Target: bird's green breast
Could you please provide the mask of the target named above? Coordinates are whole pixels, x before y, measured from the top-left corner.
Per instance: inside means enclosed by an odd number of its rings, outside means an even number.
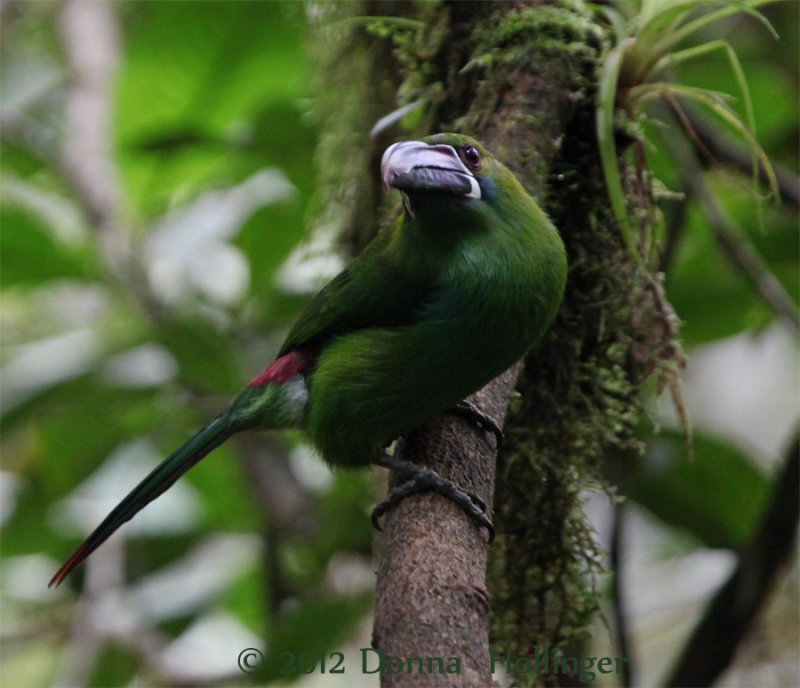
[[[420,279],[432,279],[435,285],[409,325],[393,328],[368,328],[339,337],[323,351],[309,385],[312,400],[307,421],[308,435],[331,464],[357,465],[372,461],[388,442],[447,409],[497,376],[523,356],[537,341],[555,315],[564,288],[566,265],[562,240],[539,208],[531,201],[518,213],[505,218],[490,214],[471,217],[476,226],[442,225],[432,213],[407,221],[406,234],[392,260],[408,262],[408,271],[418,271]]]

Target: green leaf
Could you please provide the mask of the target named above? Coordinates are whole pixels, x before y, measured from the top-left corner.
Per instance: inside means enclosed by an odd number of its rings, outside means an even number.
[[[164,323],[156,333],[158,339],[172,354],[178,362],[182,379],[191,387],[206,393],[216,393],[232,394],[247,381],[242,379],[236,354],[235,346],[231,341],[231,332],[218,331],[206,320],[190,315],[183,315]]]
[[[359,471],[351,470],[336,473],[330,487],[322,496],[317,505],[316,516],[321,528],[319,536],[318,549],[326,559],[336,551],[348,549],[357,551],[369,548],[374,533],[370,524],[368,515],[374,502],[375,478],[371,471]]]
[[[597,94],[596,115],[596,131],[605,181],[614,214],[628,249],[640,265],[643,261],[636,244],[626,207],[616,150],[614,122],[617,90],[620,72],[625,52],[632,44],[630,39],[612,50],[606,59],[600,74],[600,82]]]
[[[725,0],[721,9],[706,14],[692,21],[685,24],[679,29],[664,37],[656,49],[663,54],[677,45],[682,41],[703,28],[728,16],[741,12],[747,13],[758,21],[772,34],[773,38],[778,38],[778,34],[763,14],[754,9],[773,0]],[[707,0],[690,0],[699,5],[707,4]]]
[[[649,441],[644,458],[632,463],[630,497],[671,526],[688,532],[708,547],[736,549],[744,544],[756,525],[769,493],[769,481],[753,463],[737,449],[717,439],[697,433],[693,438],[695,459],[688,459],[683,450],[683,437],[676,433],[663,433]]]
[[[194,488],[200,492],[203,498],[204,518],[207,524],[212,524],[216,530],[229,532],[233,531],[252,532],[259,530],[262,525],[259,508],[254,500],[254,492],[243,471],[243,466],[238,456],[237,443],[234,441],[217,449],[191,470],[187,477]],[[175,439],[169,444],[163,444],[166,451],[170,451],[187,439],[199,428],[186,425],[180,433],[175,433]]]
[[[265,573],[262,567],[254,567],[227,589],[222,600],[225,607],[243,624],[256,634],[263,634],[265,623],[265,612],[269,607],[265,597],[268,592],[264,586]]]
[[[117,686],[128,685],[134,677],[138,675],[142,667],[141,657],[128,646],[123,643],[112,643],[104,644],[94,667],[87,688],[106,688],[110,686]]]
[[[143,216],[162,212],[178,189],[183,193],[240,180],[264,166],[264,160],[257,160],[246,150],[254,132],[257,113],[269,105],[279,103],[292,106],[308,92],[308,64],[303,45],[302,6],[290,3],[216,2],[193,1],[176,3],[136,3],[126,7],[129,14],[124,53],[117,86],[116,128],[118,156],[129,191]]]
[[[722,254],[708,229],[705,217],[700,209],[693,205],[689,208],[683,232],[684,237],[677,250],[674,262],[666,277],[666,294],[682,321],[681,330],[682,339],[689,345],[696,345],[734,335],[745,330],[761,327],[773,319],[774,314],[755,293],[745,276],[731,266]]]
[[[778,159],[796,151],[780,139],[797,124],[798,102],[798,91],[794,75],[784,67],[771,61],[750,61],[741,65],[747,76],[747,85],[750,92],[753,110],[753,120],[757,128],[758,138],[763,147],[769,150],[770,158]],[[679,70],[680,80],[684,85],[700,87],[709,83],[712,77],[715,89],[734,94],[739,87],[735,75],[727,68],[726,61],[721,54],[708,54],[702,60],[681,63]],[[773,97],[780,92],[781,98]]]
[[[303,654],[319,655],[326,655],[326,671],[334,666],[327,662],[329,653],[339,651],[369,610],[372,602],[372,592],[346,597],[329,593],[300,601],[287,612],[279,617],[269,640],[269,651],[265,658],[263,679],[285,681],[304,676],[295,663],[295,670],[289,676],[281,673],[281,669],[286,667],[285,652],[297,659]],[[347,673],[356,673],[356,667],[351,666],[356,657],[345,657]]]
[[[771,192],[777,197],[777,183],[772,165],[768,157],[749,128],[741,119],[724,101],[731,96],[720,92],[677,84],[657,82],[636,87],[631,90],[631,98],[644,100],[644,99],[656,97],[669,93],[686,97],[705,107],[711,112],[723,120],[741,135],[752,152],[757,156],[763,167],[767,176]]]
[[[46,226],[39,218],[20,208],[5,205],[0,212],[0,255],[2,259],[2,268],[0,272],[0,287],[5,288],[14,286],[33,287],[52,280],[63,279],[90,280],[97,277],[98,267],[96,254],[87,247],[77,248],[56,240]]]
[[[54,388],[30,401],[3,421],[4,468],[20,476],[21,482],[14,509],[3,530],[3,550],[5,555],[47,551],[63,555],[60,539],[56,539],[45,516],[48,507],[68,494],[100,465],[120,442],[142,435],[157,421],[163,421],[165,411],[154,403],[152,390],[121,389],[100,384],[91,376],[84,376]]]

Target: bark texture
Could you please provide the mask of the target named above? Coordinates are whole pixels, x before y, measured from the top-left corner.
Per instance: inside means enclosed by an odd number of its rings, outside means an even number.
[[[476,528],[459,507],[438,494],[429,493],[406,498],[388,514],[381,542],[376,594],[373,645],[383,653],[385,660],[380,682],[385,686],[483,686],[491,684],[488,641],[489,597],[485,582],[487,532]],[[490,510],[494,481],[495,438],[491,433],[486,433],[455,417],[442,417],[434,420],[404,438],[399,449],[405,457],[423,463],[485,500]],[[509,371],[471,398],[485,412],[502,422],[508,397],[517,377],[518,367]],[[433,658],[432,671],[423,663],[423,671],[407,671],[408,658]],[[438,672],[438,659],[453,672]]]

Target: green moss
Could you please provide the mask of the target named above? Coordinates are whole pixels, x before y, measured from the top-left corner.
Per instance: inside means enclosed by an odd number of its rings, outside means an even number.
[[[507,50],[513,47],[520,47],[522,51],[529,52],[532,45],[539,51],[591,53],[603,34],[580,7],[580,3],[561,3],[560,6],[549,6],[516,8],[504,14],[496,27],[487,27],[481,33],[494,50]]]

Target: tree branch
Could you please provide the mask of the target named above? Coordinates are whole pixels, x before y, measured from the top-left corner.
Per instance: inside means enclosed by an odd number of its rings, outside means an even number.
[[[488,637],[489,596],[485,584],[487,549],[486,532],[476,528],[459,507],[437,493],[410,496],[388,513],[381,543],[376,594],[373,645],[386,657],[441,657],[446,668],[450,657],[459,661],[459,673],[393,673],[386,663],[381,674],[381,686],[486,686],[491,684]],[[496,450],[494,437],[453,415],[435,419],[407,436],[399,449],[405,457],[427,466],[484,500],[490,510],[493,491]],[[502,424],[507,403],[520,369],[518,364],[470,398],[483,411]]]
[[[772,496],[759,525],[738,558],[736,567],[727,582],[719,589],[686,643],[666,686],[709,686],[729,665],[740,643],[745,636],[773,585],[778,574],[794,549],[800,512],[800,431],[796,431],[784,458],[781,470],[774,480]]]

